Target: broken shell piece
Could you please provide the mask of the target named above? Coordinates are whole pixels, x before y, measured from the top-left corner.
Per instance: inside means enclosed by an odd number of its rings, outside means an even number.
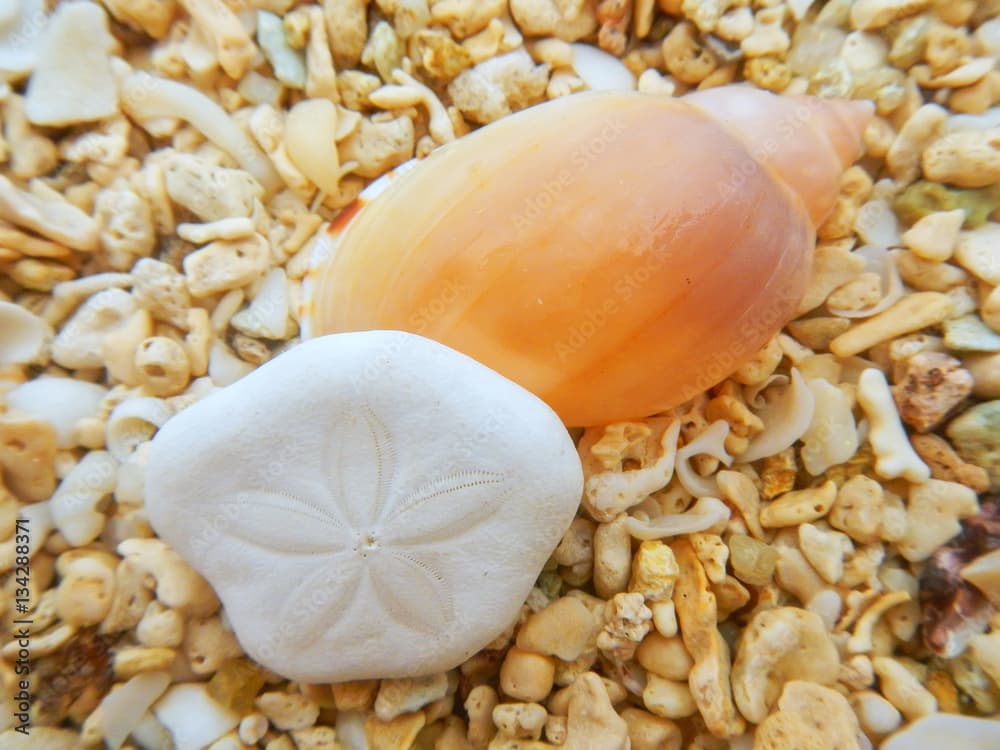
[[[34,231],[57,242],[78,250],[89,252],[97,249],[99,242],[99,225],[93,218],[65,199],[62,195],[38,180],[32,180],[25,191],[0,174],[0,219]]]
[[[808,429],[812,421],[815,402],[813,393],[796,367],[791,369],[791,383],[777,395],[766,401],[766,405],[755,413],[764,422],[764,429],[753,438],[747,448],[740,456],[740,462],[749,462],[774,455],[794,444]]]
[[[961,571],[962,578],[969,582],[986,595],[994,607],[1000,608],[1000,548],[979,557],[963,567]]]
[[[255,178],[269,195],[280,186],[280,178],[268,159],[241,128],[235,123],[221,106],[194,87],[139,71],[127,74],[121,85],[123,103],[128,115],[140,121],[151,121],[166,117],[182,118],[188,122],[209,140],[229,154],[238,164]]]
[[[884,311],[901,299],[904,293],[904,287],[896,264],[885,247],[877,245],[866,245],[853,251],[852,255],[863,258],[866,262],[865,272],[877,273],[881,280],[881,298],[873,305],[856,310],[836,307],[830,304],[827,305],[829,311],[836,316],[844,318],[860,318],[869,317]]]
[[[0,301],[0,368],[11,365],[32,364],[40,361],[53,335],[52,329],[45,321],[19,305],[13,303]]]
[[[309,99],[298,102],[288,113],[285,124],[284,143],[289,158],[297,169],[327,195],[336,196],[340,193],[339,181],[343,173],[334,144],[337,131],[338,110],[335,104],[325,99]]]
[[[962,652],[971,637],[985,629],[993,610],[984,594],[961,577],[963,565],[1000,546],[1000,512],[995,502],[985,501],[978,515],[962,520],[960,533],[943,546],[935,550],[920,574],[919,591],[923,614],[922,631],[924,643],[935,653],[946,658],[953,658]]]
[[[97,415],[102,401],[107,394],[107,390],[102,386],[77,379],[47,376],[42,376],[16,387],[5,396],[9,409],[21,411],[50,423],[56,431],[59,449],[75,448],[73,430],[79,420]]]
[[[639,517],[626,517],[625,526],[631,536],[641,540],[652,540],[701,532],[723,525],[730,517],[731,511],[722,501],[712,497],[701,497],[692,508],[683,513],[666,515],[649,520]]]
[[[30,122],[37,125],[60,126],[97,120],[114,115],[118,110],[118,92],[109,57],[114,40],[108,29],[106,13],[100,5],[88,2],[61,3],[51,19],[39,45],[38,62],[28,84],[25,101],[25,113]]]
[[[812,378],[807,381],[814,403],[814,412],[808,428],[801,438],[803,445],[801,452],[803,466],[812,476],[818,476],[833,466],[843,463],[856,453],[859,443],[858,434],[852,410],[854,399],[835,385],[821,378]]]
[[[249,336],[268,339],[287,339],[294,333],[294,327],[289,321],[290,305],[289,293],[285,271],[280,268],[274,268],[265,276],[257,293],[249,307],[235,314],[231,320],[231,325],[239,331]]]
[[[174,410],[166,401],[158,398],[144,397],[129,399],[116,406],[108,418],[106,429],[106,444],[110,453],[119,461],[125,461],[139,446],[148,440],[173,416]]]
[[[291,349],[224,390],[213,393],[173,418],[154,438],[147,470],[146,507],[155,530],[215,585],[242,646],[255,659],[279,673],[307,682],[415,676],[452,668],[488,643],[517,613],[543,565],[569,525],[583,489],[582,471],[574,446],[557,416],[536,397],[467,357],[427,339],[400,332],[376,331],[318,338]],[[464,436],[475,441],[475,449],[464,453]]]
[[[289,45],[281,18],[273,13],[258,9],[256,31],[258,42],[273,69],[275,78],[289,88],[301,89],[305,87],[307,74],[304,56]]]
[[[149,708],[164,692],[170,684],[170,675],[165,672],[149,672],[136,675],[123,685],[115,689],[102,700],[98,708],[100,728],[107,748],[115,750],[120,747],[139,723],[143,715]]]
[[[695,455],[706,454],[718,459],[727,467],[732,464],[733,458],[725,451],[724,442],[729,432],[729,424],[723,420],[716,420],[690,442],[678,450],[675,464],[678,480],[687,492],[696,497],[714,496],[718,494],[718,487],[714,478],[705,478],[697,474],[689,461]]]

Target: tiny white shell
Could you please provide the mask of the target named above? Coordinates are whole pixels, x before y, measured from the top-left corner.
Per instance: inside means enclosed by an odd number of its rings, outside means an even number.
[[[77,464],[63,480],[50,500],[53,523],[71,545],[80,546],[89,543],[98,537],[105,523],[105,516],[96,510],[97,503],[114,490],[117,479],[117,462],[107,451],[91,451]]]
[[[119,461],[124,461],[135,451],[138,446],[151,438],[174,414],[173,408],[164,400],[151,397],[142,397],[127,400],[118,405],[111,413],[106,428],[106,444],[109,452]]]

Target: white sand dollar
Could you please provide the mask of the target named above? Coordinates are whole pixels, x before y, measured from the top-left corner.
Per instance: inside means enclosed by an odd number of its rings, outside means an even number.
[[[291,679],[315,683],[368,678],[413,676],[452,668],[481,648],[512,622],[545,562],[574,516],[582,491],[582,470],[572,442],[556,414],[532,394],[468,357],[422,337],[399,332],[377,331],[326,336],[303,343],[228,387],[191,406],[165,425],[153,441],[147,473],[146,503],[154,530],[215,586],[244,650],[260,663]]]

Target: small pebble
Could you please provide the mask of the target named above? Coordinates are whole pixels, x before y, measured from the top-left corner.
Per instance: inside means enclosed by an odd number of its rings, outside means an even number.
[[[1000,351],[1000,335],[992,330],[976,315],[967,315],[945,321],[942,325],[944,333],[944,342],[949,348],[960,351],[991,352]]]
[[[959,455],[966,461],[986,469],[990,478],[990,489],[994,491],[1000,488],[1000,399],[978,404],[961,414],[949,423],[946,432]]]

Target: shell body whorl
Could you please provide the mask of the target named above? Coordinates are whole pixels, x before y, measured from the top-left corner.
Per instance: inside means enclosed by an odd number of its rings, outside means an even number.
[[[439,150],[390,183],[378,197],[321,243],[327,247],[310,272],[303,322],[309,335],[384,328],[416,332],[466,353],[541,396],[570,425],[586,425],[651,414],[673,406],[718,382],[749,357],[791,317],[805,289],[816,224],[832,208],[841,171],[855,158],[864,118],[836,116],[835,126],[853,132],[854,152],[844,157],[817,122],[834,114],[816,106],[806,126],[793,120],[785,139],[805,139],[797,153],[819,152],[812,168],[824,189],[802,191],[782,178],[784,143],[769,151],[745,133],[747,111],[759,128],[761,102],[723,118],[713,112],[719,105],[621,92],[576,94],[534,107],[487,126]]]

